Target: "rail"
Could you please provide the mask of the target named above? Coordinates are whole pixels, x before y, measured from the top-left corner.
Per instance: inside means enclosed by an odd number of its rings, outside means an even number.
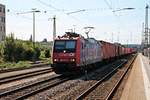
[[[106,79],[112,75],[118,68],[122,66],[126,63],[128,62],[125,61],[122,63],[110,72],[107,74],[93,85],[82,93],[77,97],[76,96],[75,100],[82,100],[84,98],[97,87]],[[107,100],[111,97],[113,92],[111,93],[109,93],[107,97],[108,99]],[[134,60],[133,60],[131,64],[132,64]],[[135,60],[136,55],[134,58]],[[113,89],[112,91],[114,91]],[[117,86],[117,85],[116,84],[116,86]],[[114,87],[114,89],[115,89],[115,88]]]
[[[1,78],[0,80],[0,84],[2,84],[13,81],[25,78],[35,76],[42,74],[48,73],[53,71],[51,68],[49,69],[45,69],[31,72],[24,73],[22,74],[14,75],[7,77]]]
[[[11,99],[18,100],[19,100],[27,97],[37,93],[43,90],[57,85],[70,79],[70,77],[64,78],[66,76],[59,75],[55,75],[53,76],[43,80],[39,80],[41,81],[31,83],[24,86],[13,89],[0,93],[0,98],[4,98],[4,99],[8,97],[15,97]],[[27,92],[24,92],[25,91]],[[18,96],[15,96],[16,95]]]
[[[116,84],[109,93],[105,99],[106,100],[110,100],[113,96],[117,89],[120,85],[123,79],[131,67],[137,55],[135,55],[133,59],[131,61],[128,67],[122,75]]]

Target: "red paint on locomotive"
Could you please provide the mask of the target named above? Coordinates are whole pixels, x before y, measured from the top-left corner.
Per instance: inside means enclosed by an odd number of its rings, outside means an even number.
[[[78,34],[67,32],[64,36],[56,38],[54,42],[52,60],[53,64],[53,68],[57,70],[61,70],[66,68],[67,70],[65,71],[76,70],[80,70],[83,68],[87,67],[87,65],[93,64],[99,62],[100,62],[103,60],[110,60],[120,56],[128,54],[133,53],[134,50],[130,48],[127,48],[123,47],[119,44],[114,44],[104,41],[98,41],[92,38],[85,39],[84,37]]]

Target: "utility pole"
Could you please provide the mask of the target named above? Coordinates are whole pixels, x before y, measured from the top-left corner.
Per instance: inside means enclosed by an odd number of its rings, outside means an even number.
[[[148,53],[149,60],[150,58],[150,29],[148,29],[148,33],[149,41],[147,49]],[[150,64],[150,63],[149,62],[149,64]]]
[[[35,47],[35,12],[33,10],[33,47]],[[36,9],[31,9],[34,10]]]
[[[119,44],[119,38],[120,32],[118,32],[118,35],[117,40]]]
[[[148,10],[149,6],[147,5],[146,4],[145,11],[145,43],[144,47],[147,48],[148,46]],[[148,55],[147,53],[146,55]]]
[[[56,16],[54,16],[53,19],[53,42],[55,40],[56,36]]]
[[[143,50],[145,39],[145,35],[144,30],[145,32],[144,27],[144,21],[142,24],[142,41],[141,46],[142,44],[142,48]]]
[[[130,41],[132,44],[132,31],[130,34]]]
[[[56,16],[55,14],[53,18],[49,18],[48,20],[51,20],[49,19],[53,20],[53,42],[55,40],[56,36]]]
[[[128,46],[128,38],[127,40],[127,48]]]
[[[36,8],[33,8],[31,12],[33,13],[33,47],[35,47],[35,13],[40,12],[39,10],[36,10]]]
[[[73,25],[73,30],[75,34],[75,29],[76,25]]]
[[[35,9],[37,8],[33,8],[32,11],[25,12],[21,13],[16,13],[19,14],[24,14],[29,13],[33,13],[33,37],[32,41],[33,43],[33,47],[35,47],[35,13],[41,12],[38,10]]]
[[[113,32],[112,34],[112,44],[113,42]]]

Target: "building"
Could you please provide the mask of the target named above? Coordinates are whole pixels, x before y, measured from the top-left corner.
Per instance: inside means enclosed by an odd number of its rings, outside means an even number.
[[[6,28],[5,25],[6,27],[5,20],[5,5],[0,4],[0,42],[4,40],[6,35]]]

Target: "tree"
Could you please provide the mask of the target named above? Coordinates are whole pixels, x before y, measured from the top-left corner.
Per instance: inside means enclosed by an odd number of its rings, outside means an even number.
[[[47,39],[45,37],[42,42],[47,42]]]
[[[29,41],[32,42],[32,35],[30,35]]]

